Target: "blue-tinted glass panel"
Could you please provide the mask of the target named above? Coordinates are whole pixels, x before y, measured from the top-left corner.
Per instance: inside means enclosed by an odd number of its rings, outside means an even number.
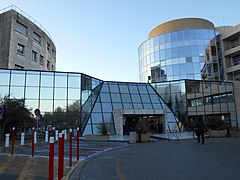
[[[84,134],[82,135],[85,135],[92,134],[92,130],[91,125],[87,125],[84,130]]]
[[[129,102],[130,104],[131,101],[130,94],[121,94],[122,100],[122,102]]]
[[[100,113],[91,113],[92,124],[93,123],[99,123],[103,122],[102,118],[102,114]]]
[[[112,114],[110,113],[103,113],[103,119],[105,123],[110,123],[111,122],[111,118]]]
[[[177,50],[178,57],[184,57],[185,55],[185,48],[183,47],[178,47]]]
[[[66,100],[56,100],[55,98],[54,103],[54,108],[55,110],[59,108],[61,108],[63,110],[66,108],[67,102]]]
[[[131,94],[132,100],[134,102],[139,102],[140,103],[141,102],[140,95],[138,94]]]
[[[172,76],[173,75],[172,66],[167,66],[167,76]]]
[[[54,97],[56,99],[66,99],[67,97],[67,89],[65,88],[55,88],[55,92]]]
[[[197,37],[199,39],[203,39],[204,38],[203,31],[202,29],[196,29]]]
[[[143,103],[144,109],[152,109],[152,105],[148,103]]]
[[[93,109],[93,112],[102,112],[101,109],[100,103],[96,103]]]
[[[56,73],[55,76],[55,87],[67,87],[67,74],[63,73]]]
[[[112,107],[111,103],[102,103],[102,111],[105,112],[112,112]]]
[[[140,103],[133,103],[134,109],[142,109],[143,107],[144,106]]]
[[[171,51],[171,57],[174,58],[178,57],[178,48],[172,48]]]
[[[184,39],[185,41],[189,41],[190,39],[190,30],[184,30]]]
[[[151,102],[154,103],[159,103],[159,99],[158,95],[150,95]]]
[[[171,38],[171,42],[176,42],[177,40],[177,33],[178,32],[174,31],[170,33]]]
[[[112,103],[113,107],[114,110],[121,109],[123,109],[122,103]]]
[[[173,70],[173,73],[177,75],[179,74],[179,65],[177,64],[178,65],[174,65],[172,66]]]
[[[197,39],[196,30],[197,29],[190,29],[190,35],[191,39]]]
[[[165,44],[164,35],[162,34],[163,35],[159,35],[159,43],[161,44]]]
[[[111,96],[112,102],[121,102],[120,94],[116,94],[112,93]]]
[[[166,59],[170,59],[171,57],[171,49],[166,49],[165,54],[166,52],[165,57]]]
[[[124,110],[125,109],[133,109],[133,107],[131,103],[123,103]]]
[[[138,93],[138,90],[136,85],[129,85],[130,94],[131,93]]]
[[[101,89],[101,92],[105,92],[109,93],[109,91],[108,84],[106,83],[104,83]]]
[[[38,99],[39,95],[39,87],[26,87],[26,93],[25,98],[30,99]]]
[[[184,31],[182,30],[178,31],[177,32],[177,40],[179,41],[183,41],[184,39],[184,33],[183,35]]]
[[[9,94],[9,86],[0,86],[0,97],[2,97]]]
[[[156,93],[153,89],[151,85],[148,85],[146,86],[148,90],[149,95],[150,94],[154,94],[155,96]]]
[[[106,93],[102,93],[100,94],[101,100],[101,102],[110,102],[111,101],[110,96],[110,94]]]
[[[68,99],[80,99],[80,89],[73,89],[69,88],[68,91]]]
[[[164,33],[165,44],[168,43],[172,42],[171,41],[170,33],[166,33],[165,35]]]
[[[41,88],[40,93],[40,99],[53,99],[53,89],[51,88]]]
[[[165,54],[165,50],[161,50],[159,54],[160,58],[159,56],[160,60],[165,60],[166,59]]]
[[[119,89],[117,84],[109,84],[111,94],[112,93],[119,93]]]
[[[25,84],[24,85],[25,79],[25,71],[12,71],[11,78],[11,85],[18,86],[24,86]]]
[[[40,110],[43,112],[52,112],[53,110],[53,101],[51,100],[42,100],[41,98],[40,103]]]
[[[37,107],[38,109],[38,100],[25,100],[25,107],[29,109],[32,109],[33,112]]]
[[[147,95],[141,94],[141,97],[143,104],[146,103],[150,103],[149,95]]]
[[[148,94],[147,89],[145,85],[138,85],[139,92],[142,94],[147,94],[147,92]]]
[[[127,84],[120,84],[119,86],[121,94],[122,93],[129,93],[128,86]]]
[[[81,80],[81,76],[78,74],[68,74],[68,87],[71,88],[79,88],[82,86],[80,84]]]
[[[24,98],[24,87],[15,87],[11,86],[10,97],[13,98],[20,99]]]
[[[26,86],[39,86],[40,74],[40,72],[27,72],[26,81]]]
[[[41,86],[48,87],[53,87],[53,81],[54,77],[52,73],[49,73],[49,75],[42,75],[41,78]]]
[[[9,85],[10,71],[8,70],[0,70],[0,75],[1,85]]]
[[[185,64],[181,64],[179,65],[180,69],[180,73],[181,75],[185,75],[186,73],[186,65]]]

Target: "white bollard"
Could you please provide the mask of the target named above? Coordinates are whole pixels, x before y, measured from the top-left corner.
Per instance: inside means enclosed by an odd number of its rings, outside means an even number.
[[[64,130],[64,139],[67,140],[67,130]]]
[[[34,144],[38,143],[37,142],[37,132],[35,130],[34,135]]]
[[[10,134],[6,134],[5,143],[5,147],[9,147],[9,140]]]
[[[48,142],[48,130],[46,130],[45,133],[45,142]]]
[[[24,139],[25,133],[21,133],[21,141],[20,145],[24,145]]]
[[[55,130],[55,138],[57,142],[58,140],[58,130]]]

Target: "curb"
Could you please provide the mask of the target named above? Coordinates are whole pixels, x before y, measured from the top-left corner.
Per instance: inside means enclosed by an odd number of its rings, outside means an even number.
[[[79,161],[70,169],[65,178],[65,180],[70,180],[70,178],[73,173],[76,169],[83,161]]]

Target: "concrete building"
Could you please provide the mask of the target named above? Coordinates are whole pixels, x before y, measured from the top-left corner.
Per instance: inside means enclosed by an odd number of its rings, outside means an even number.
[[[36,21],[28,15],[21,10],[15,6],[10,6],[0,11],[0,68],[21,69],[46,70],[50,71],[54,71],[56,68],[56,48],[52,39],[48,32]]]

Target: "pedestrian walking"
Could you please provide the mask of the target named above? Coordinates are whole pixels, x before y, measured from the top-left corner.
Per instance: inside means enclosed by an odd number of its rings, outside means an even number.
[[[203,145],[204,143],[204,129],[205,129],[203,120],[199,120],[197,124],[197,130],[196,131],[198,143],[200,143],[200,137]]]

